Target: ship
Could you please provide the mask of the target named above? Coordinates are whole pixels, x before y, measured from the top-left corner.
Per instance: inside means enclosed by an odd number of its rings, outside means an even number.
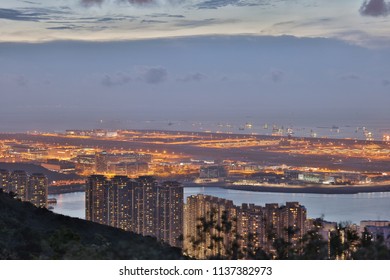
[[[278,128],[276,125],[273,125],[272,134],[274,136],[282,136],[283,134],[283,129]]]
[[[245,128],[247,128],[251,129],[252,128],[252,124],[250,123],[246,123],[245,126]]]

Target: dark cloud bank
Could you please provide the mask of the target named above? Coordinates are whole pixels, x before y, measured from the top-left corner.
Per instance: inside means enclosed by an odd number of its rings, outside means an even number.
[[[86,6],[84,7],[89,7],[97,5],[98,6],[102,5],[105,1],[106,0],[80,0],[81,5]],[[118,0],[118,2],[127,2],[131,4],[135,4],[139,5],[150,4],[156,3],[156,1],[154,0]]]
[[[362,5],[359,11],[361,15],[366,16],[371,16],[375,17],[384,16],[388,16],[390,13],[390,2],[386,2],[383,0],[366,0]]]

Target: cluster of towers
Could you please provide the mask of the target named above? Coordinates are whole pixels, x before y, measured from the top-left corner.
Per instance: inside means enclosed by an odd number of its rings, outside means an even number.
[[[48,189],[48,179],[44,174],[40,173],[35,173],[31,175],[27,174],[26,171],[20,170],[16,170],[12,172],[6,170],[0,169],[0,187],[4,192],[13,193],[17,196],[15,197],[23,201],[28,201],[37,207],[47,207]]]
[[[87,179],[86,200],[86,219],[92,221],[148,236],[154,236],[159,240],[173,246],[182,248],[187,255],[199,259],[211,258],[217,256],[223,257],[231,255],[235,246],[240,249],[241,255],[237,258],[246,258],[260,248],[268,253],[273,251],[273,243],[276,238],[281,238],[296,245],[306,232],[306,209],[297,202],[287,202],[283,207],[275,203],[267,204],[263,207],[251,204],[234,205],[232,201],[202,194],[187,197],[187,201],[184,205],[183,194],[183,188],[176,182],[165,182],[158,184],[152,176],[142,176],[134,179],[124,176],[116,176],[110,179],[102,175],[92,175]]]
[[[176,247],[182,247],[183,209],[183,188],[176,182],[165,182],[159,185],[152,176],[141,176],[134,180],[126,176],[116,176],[110,179],[102,175],[92,175],[87,179],[86,196],[86,219],[92,221],[148,236],[153,236],[162,241]]]
[[[273,252],[273,242],[277,237],[296,245],[306,231],[306,208],[297,202],[287,202],[286,205],[280,206],[277,203],[267,204],[263,207],[252,204],[243,204],[240,206],[233,205],[233,201],[201,194],[197,195],[188,197],[184,212],[184,239],[183,250],[189,255],[198,259],[202,259],[211,258],[215,256],[231,256],[236,254],[235,258],[247,258],[251,255],[255,255],[259,248],[268,253]]]

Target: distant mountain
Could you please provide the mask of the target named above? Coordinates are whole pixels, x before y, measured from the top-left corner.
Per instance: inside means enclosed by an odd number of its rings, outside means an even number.
[[[0,162],[0,169],[5,169],[10,171],[19,170],[24,170],[28,173],[30,174],[35,173],[42,173],[46,175],[50,181],[65,180],[80,179],[81,177],[75,174],[64,174],[52,171],[49,170],[39,165],[32,164],[28,163],[14,163]]]
[[[45,208],[37,208],[27,202],[22,202],[12,198],[8,193],[3,193],[0,189],[0,259],[20,259],[24,260],[35,259],[107,259],[138,259],[142,260],[175,259],[184,259],[181,250],[159,242],[151,237],[145,237],[137,234],[79,219],[53,213]]]

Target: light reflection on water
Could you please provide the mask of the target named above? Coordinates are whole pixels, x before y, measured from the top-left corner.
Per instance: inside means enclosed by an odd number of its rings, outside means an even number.
[[[267,203],[275,203],[284,204],[288,201],[297,201],[306,207],[308,216],[312,218],[324,216],[325,220],[338,222],[343,221],[349,221],[354,223],[358,223],[362,220],[390,220],[390,192],[365,193],[353,194],[339,194],[335,195],[325,194],[280,193],[266,193],[231,190],[213,187],[203,188],[184,188],[184,197],[201,193],[231,200],[237,205],[244,203],[252,203],[263,206]],[[54,205],[54,212],[74,217],[85,219],[85,196],[83,192],[63,194],[50,196],[57,199],[57,205]]]

